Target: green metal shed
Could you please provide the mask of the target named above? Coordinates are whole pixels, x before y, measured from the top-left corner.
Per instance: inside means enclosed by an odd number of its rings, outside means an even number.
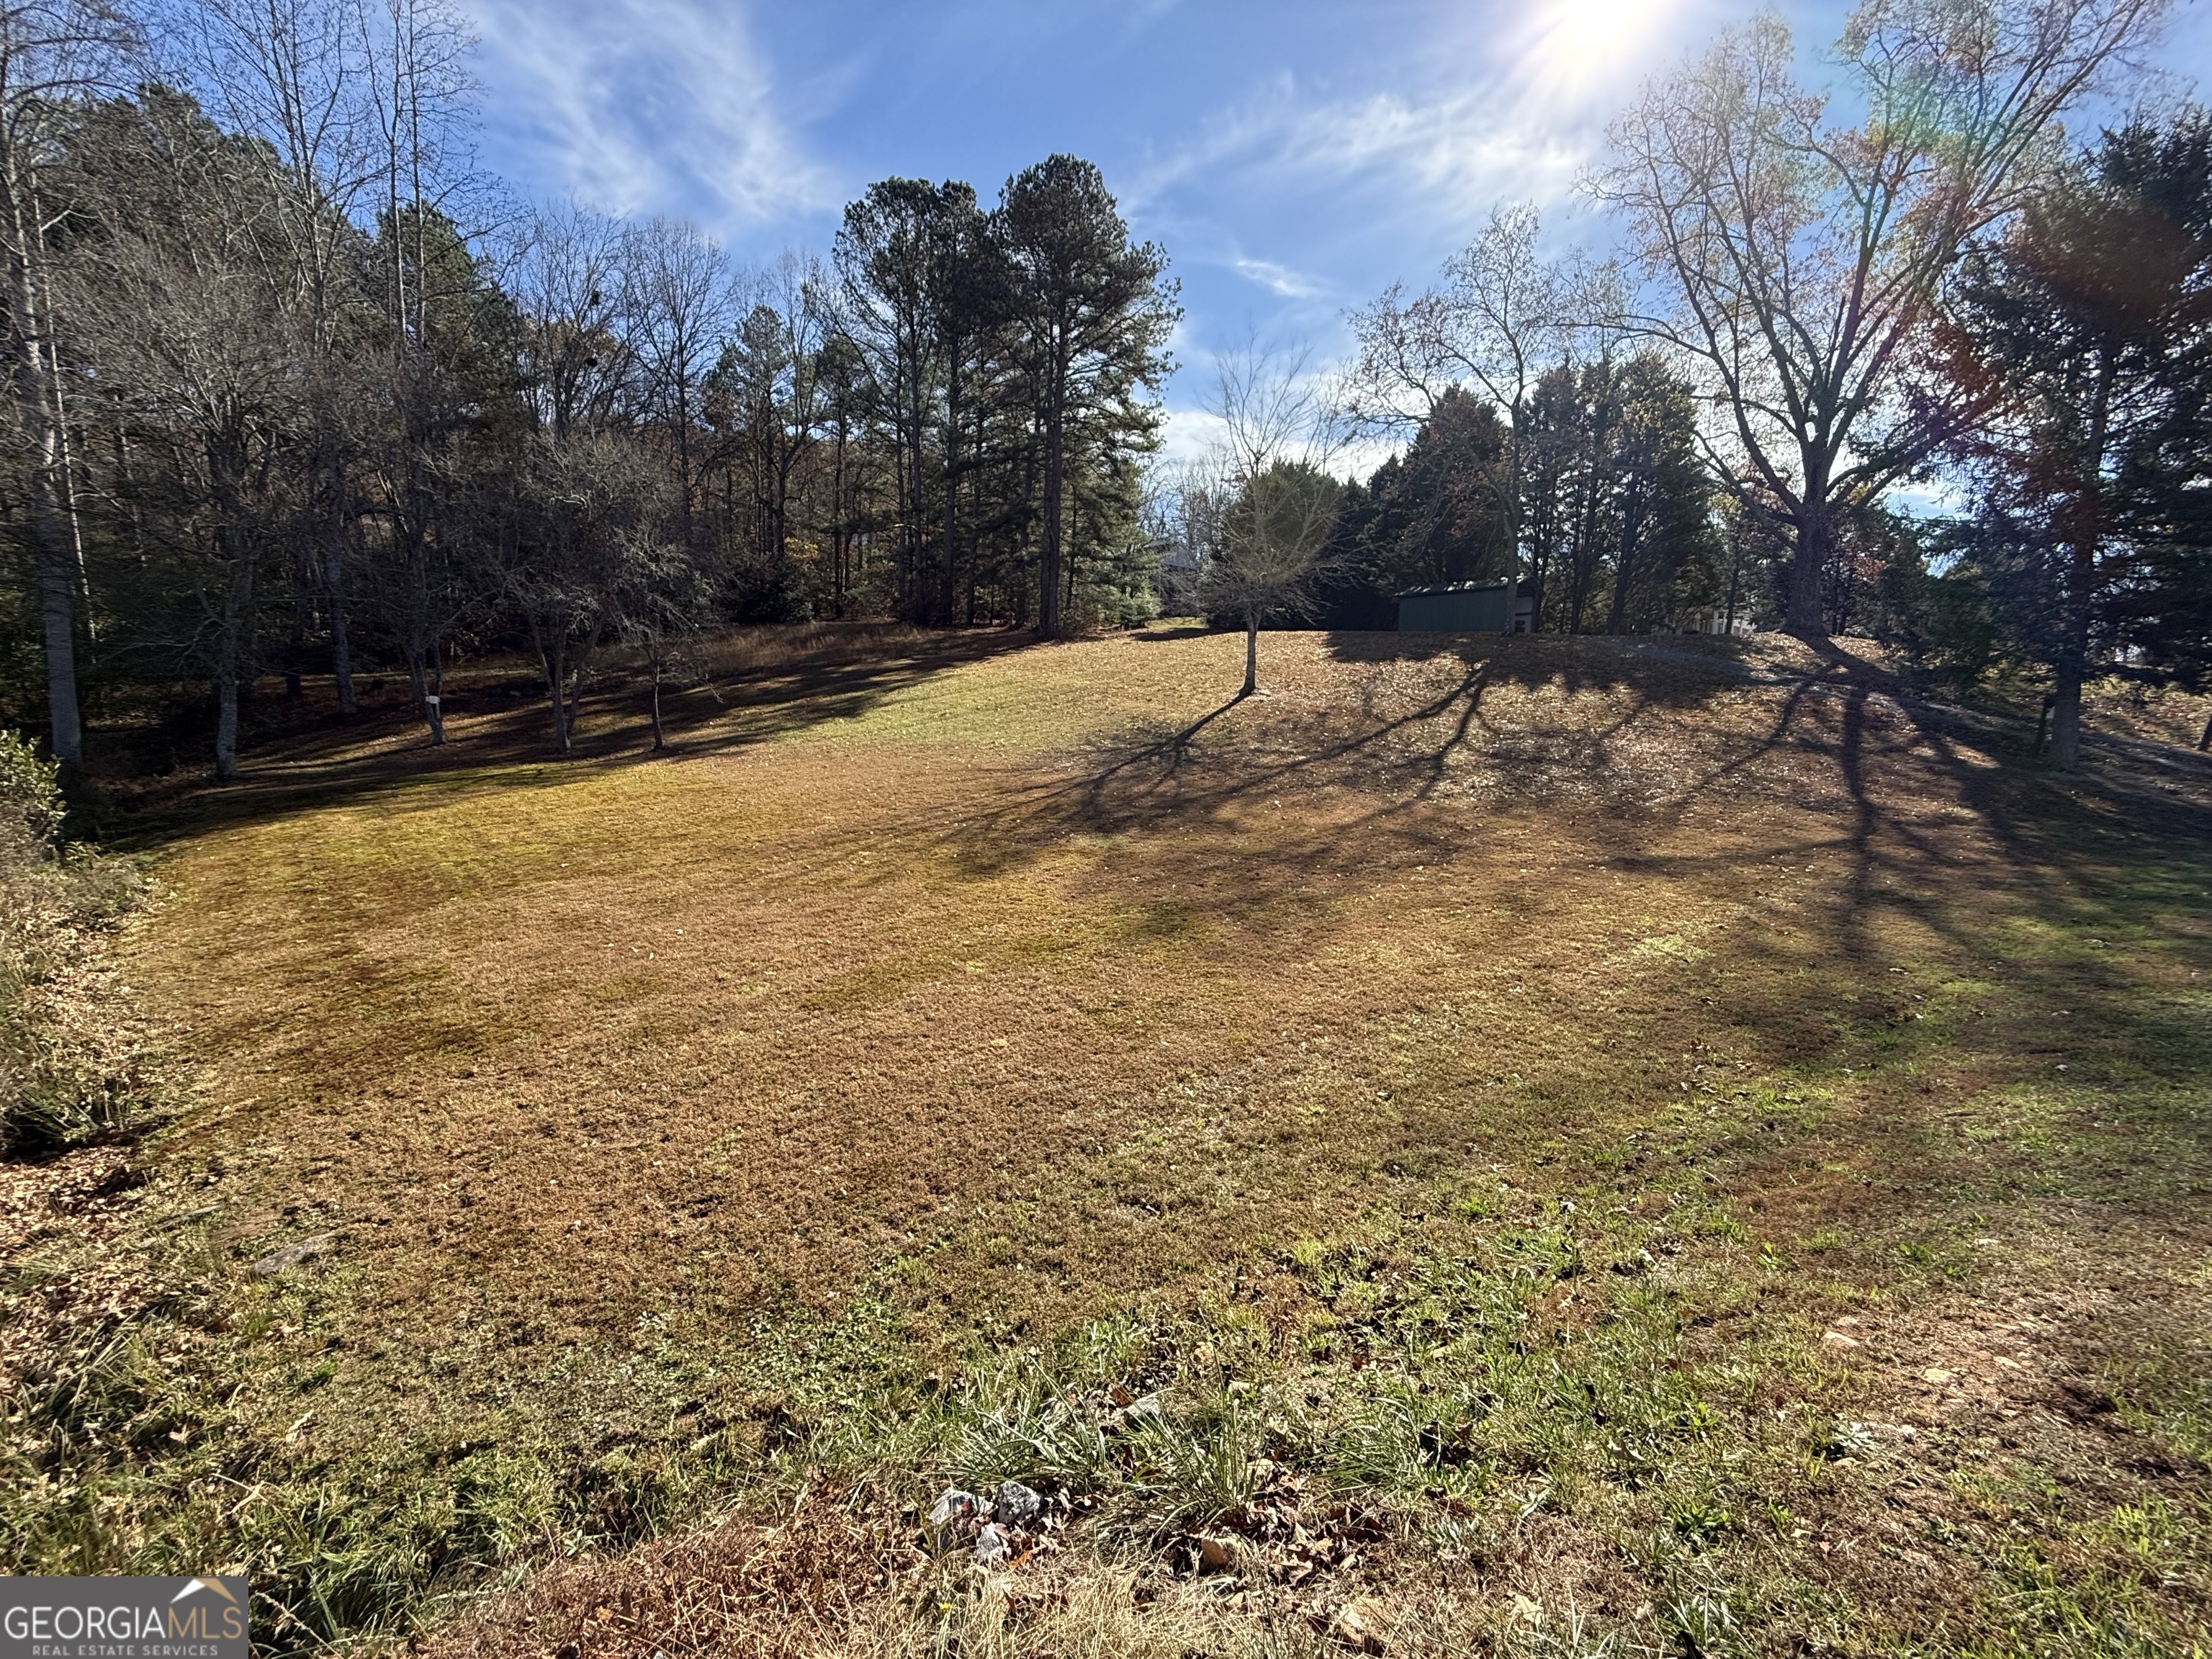
[[[1510,580],[1502,578],[1412,589],[1398,594],[1398,631],[1466,632],[1478,631],[1510,632],[1512,629],[1512,587]]]

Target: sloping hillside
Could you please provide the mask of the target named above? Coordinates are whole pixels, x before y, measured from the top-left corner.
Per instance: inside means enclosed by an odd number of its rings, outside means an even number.
[[[455,1617],[458,1595],[576,1550],[608,1551],[738,1510],[718,1530],[554,1574],[448,1632],[455,1650],[982,1652],[1293,1651],[1326,1640],[1437,1653],[1576,1639],[1769,1652],[1923,1644],[2089,1652],[2114,1629],[2149,1653],[2203,1632],[2212,1587],[2205,1503],[2212,769],[2189,750],[2117,733],[2078,780],[2041,773],[2006,722],[1899,697],[1878,676],[1788,644],[1269,635],[1259,698],[1232,702],[1241,641],[1164,629],[1066,647],[974,638],[736,664],[684,701],[672,754],[648,757],[630,697],[592,710],[586,754],[545,759],[535,709],[488,684],[459,696],[453,746],[434,755],[393,726],[271,744],[246,784],[152,820],[170,896],[134,967],[198,1066],[210,1103],[143,1153],[153,1181],[120,1228],[165,1287],[126,1323],[139,1358],[82,1383],[23,1385],[43,1487],[9,1516],[16,1568],[241,1560],[292,1642]],[[963,1538],[933,1562],[914,1542],[938,1488],[1011,1479],[1062,1504],[1042,1553],[979,1577]],[[13,1294],[69,1295],[70,1229],[23,1244]]]

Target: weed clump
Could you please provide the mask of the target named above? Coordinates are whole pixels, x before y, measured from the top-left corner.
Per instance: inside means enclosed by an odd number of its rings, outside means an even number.
[[[118,920],[143,902],[148,886],[133,865],[63,841],[64,809],[56,767],[17,733],[0,732],[0,1157],[41,1157],[116,1135],[148,1113],[155,1095],[149,1064],[130,1012],[128,997],[104,946]]]

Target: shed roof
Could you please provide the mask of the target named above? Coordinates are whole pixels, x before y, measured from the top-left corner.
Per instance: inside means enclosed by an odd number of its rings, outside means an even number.
[[[1510,585],[1507,578],[1492,579],[1417,587],[1399,592],[1395,597],[1400,599],[1503,589]]]

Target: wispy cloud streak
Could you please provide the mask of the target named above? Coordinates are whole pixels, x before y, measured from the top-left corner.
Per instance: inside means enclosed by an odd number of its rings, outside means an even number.
[[[470,9],[483,40],[485,79],[501,92],[489,114],[507,150],[527,157],[534,183],[550,176],[588,204],[612,211],[683,210],[726,230],[819,210],[835,197],[833,183],[778,116],[769,65],[751,41],[742,12],[705,0],[599,0],[588,6],[557,9],[525,0],[471,0]]]

